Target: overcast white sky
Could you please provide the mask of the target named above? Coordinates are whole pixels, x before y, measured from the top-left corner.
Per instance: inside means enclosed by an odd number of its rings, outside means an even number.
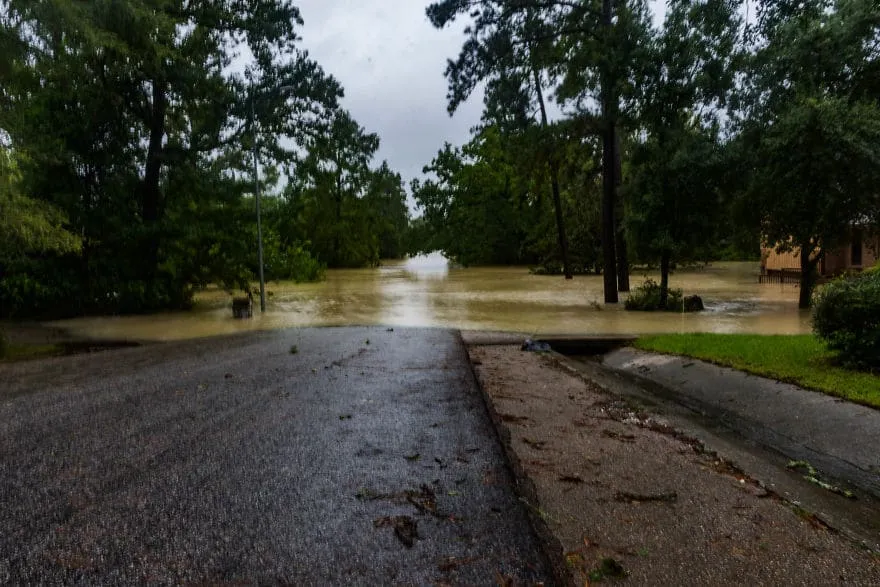
[[[297,4],[305,21],[302,31],[303,45],[322,66],[342,83],[346,93],[343,104],[368,131],[378,133],[382,141],[378,160],[387,159],[393,169],[401,173],[406,181],[420,176],[422,167],[430,161],[445,141],[460,145],[468,140],[470,128],[479,122],[483,96],[475,95],[450,119],[446,109],[447,84],[443,73],[447,59],[457,56],[463,41],[462,26],[440,31],[433,28],[424,14],[429,0],[299,0]]]
[[[298,0],[305,23],[302,33],[304,46],[318,63],[341,82],[345,91],[343,104],[368,131],[378,133],[382,141],[378,160],[387,159],[393,169],[401,173],[406,181],[421,175],[421,168],[429,162],[446,141],[458,144],[468,140],[469,129],[479,121],[482,105],[481,97],[475,97],[450,119],[446,109],[446,81],[443,73],[447,58],[456,56],[464,38],[460,29],[439,31],[433,28],[425,16],[426,0]]]

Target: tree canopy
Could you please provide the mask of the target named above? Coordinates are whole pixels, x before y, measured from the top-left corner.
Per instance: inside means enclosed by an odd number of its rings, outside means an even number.
[[[427,17],[439,29],[458,19],[466,20],[466,39],[447,67],[449,111],[457,109],[482,83],[485,90],[483,127],[475,129],[471,145],[484,141],[487,128],[504,136],[505,167],[485,151],[447,146],[426,172],[441,179],[418,184],[429,235],[469,233],[473,217],[458,218],[454,213],[459,202],[471,210],[495,210],[504,219],[511,198],[498,183],[491,191],[460,171],[438,174],[438,168],[469,169],[485,161],[495,173],[507,169],[522,186],[543,176],[523,160],[548,161],[551,181],[554,167],[576,168],[570,153],[580,148],[581,166],[592,179],[562,186],[558,234],[584,232],[585,219],[595,232],[595,210],[600,210],[601,258],[606,303],[617,301],[616,289],[627,289],[626,270],[631,261],[662,266],[662,292],[667,290],[669,269],[677,262],[735,253],[751,258],[760,240],[781,250],[803,250],[801,305],[809,305],[814,269],[824,253],[844,243],[854,226],[877,225],[876,110],[880,101],[880,15],[873,0],[785,0],[760,4],[752,22],[745,23],[745,4],[739,0],[669,0],[662,26],[654,26],[647,2],[636,0],[569,2],[565,0],[441,0],[428,5]],[[553,119],[543,122],[549,104],[555,104]],[[572,210],[592,211],[588,218],[571,215]],[[565,257],[565,240],[560,238],[557,256]],[[591,176],[601,172],[601,193]],[[517,212],[511,227],[527,213]]]
[[[54,314],[145,311],[187,306],[195,289],[210,282],[246,290],[256,268],[251,149],[256,143],[264,192],[272,199],[280,179],[310,171],[319,158],[323,166],[336,152],[343,188],[351,192],[349,169],[365,169],[379,144],[376,136],[349,145],[350,128],[357,125],[339,106],[343,88],[300,47],[300,30],[304,25],[299,10],[287,0],[173,2],[166,0],[1,0],[0,5],[0,129],[17,161],[18,211],[62,227],[79,242],[51,257],[21,255],[0,280],[3,313]],[[345,256],[342,242],[316,260],[309,242],[315,235],[304,231],[279,233],[283,221],[268,217],[267,241],[275,247],[274,267],[278,276],[319,277],[322,264],[347,265],[371,262],[378,252]],[[345,247],[353,241],[335,217],[322,229],[344,235]],[[268,201],[267,212],[280,215],[282,208]],[[1,239],[7,242],[16,234],[4,229]]]

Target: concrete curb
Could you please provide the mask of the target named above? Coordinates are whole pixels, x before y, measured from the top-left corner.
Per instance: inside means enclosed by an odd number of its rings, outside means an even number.
[[[562,544],[552,531],[546,521],[540,514],[540,502],[533,482],[524,469],[518,455],[512,446],[510,432],[495,408],[494,403],[483,387],[468,353],[468,346],[480,346],[479,344],[467,345],[462,338],[462,345],[473,378],[482,398],[504,452],[505,458],[516,483],[515,490],[526,507],[528,517],[537,536],[545,557],[557,584],[574,586],[579,584],[564,561],[564,549]]]
[[[739,413],[699,399],[655,380],[624,369],[620,369],[602,362],[600,367],[643,388],[661,398],[675,403],[714,421],[728,430],[749,441],[792,460],[803,460],[809,462],[826,474],[838,480],[852,485],[876,499],[880,499],[880,478],[847,461],[812,449],[754,419],[749,418]],[[695,359],[689,359],[695,362],[706,363]]]

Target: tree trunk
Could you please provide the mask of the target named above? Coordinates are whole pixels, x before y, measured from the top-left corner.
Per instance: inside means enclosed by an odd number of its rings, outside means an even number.
[[[565,279],[572,279],[573,277],[569,261],[568,244],[564,222],[559,181],[559,177],[558,166],[555,161],[555,157],[552,153],[548,162],[550,174],[552,192],[559,245]],[[539,73],[537,68],[533,68],[534,81],[540,108],[542,127],[546,132],[549,126]]]
[[[671,260],[671,255],[669,251],[664,251],[661,256],[661,265],[660,267],[661,273],[659,309],[666,310],[668,301],[670,264]]]
[[[616,226],[614,216],[615,209],[616,191],[614,147],[616,142],[616,132],[614,116],[614,95],[609,64],[604,63],[601,78],[601,97],[604,125],[602,171],[603,176],[602,219],[602,236],[604,283],[604,293],[605,303],[618,303],[618,291],[615,243]],[[606,31],[610,31],[612,26],[612,9],[611,0],[603,0],[602,11],[602,20]]]
[[[150,126],[150,135],[141,196],[142,218],[146,232],[144,251],[143,249],[145,276],[148,280],[153,278],[158,267],[159,236],[157,227],[161,214],[161,200],[160,185],[163,143],[165,132],[167,101],[166,91],[163,83],[155,80],[152,83],[152,100]]]
[[[629,269],[624,216],[624,206],[618,193],[617,198],[615,214],[616,230],[616,241],[615,245],[617,258],[618,284],[618,290],[621,292],[630,292],[630,286]],[[619,135],[617,133],[615,143],[615,175],[616,185],[620,186],[622,182],[622,158]]]
[[[816,280],[816,268],[820,257],[818,255],[814,261],[809,258],[812,251],[812,246],[808,243],[801,245],[800,252],[800,264],[801,268],[799,302],[799,308],[804,309],[810,309],[812,300],[812,293]]]

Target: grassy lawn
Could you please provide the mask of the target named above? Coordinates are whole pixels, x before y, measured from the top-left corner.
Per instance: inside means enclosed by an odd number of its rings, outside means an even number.
[[[11,344],[6,346],[2,353],[0,353],[0,362],[7,362],[43,358],[62,355],[65,353],[63,346],[53,344]]]
[[[683,334],[646,336],[637,340],[633,346],[643,350],[688,356],[794,384],[880,409],[880,376],[848,370],[833,365],[835,353],[828,351],[820,340],[811,335],[776,335],[770,336],[729,334]]]

